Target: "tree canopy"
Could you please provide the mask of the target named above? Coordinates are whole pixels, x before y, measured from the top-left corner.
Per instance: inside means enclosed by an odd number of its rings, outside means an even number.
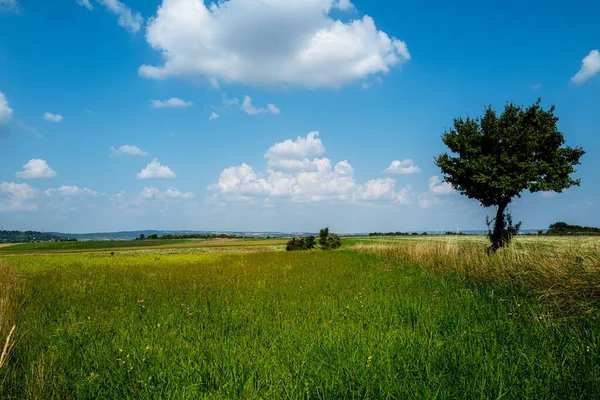
[[[509,214],[505,214],[506,208],[515,197],[520,197],[523,191],[535,192],[544,191],[562,192],[566,188],[580,184],[580,180],[570,177],[575,171],[574,166],[580,164],[580,158],[584,153],[584,149],[565,146],[564,134],[557,127],[558,117],[554,116],[555,107],[551,106],[547,111],[542,108],[540,98],[536,103],[526,108],[509,103],[499,116],[489,105],[485,110],[484,115],[479,118],[454,119],[454,127],[443,134],[442,139],[451,152],[437,156],[435,162],[445,175],[445,181],[449,183],[462,194],[477,200],[485,207],[498,206],[498,211],[495,219],[494,232],[490,231],[490,239],[494,250],[510,242],[510,238],[518,229],[518,223],[514,228]]]

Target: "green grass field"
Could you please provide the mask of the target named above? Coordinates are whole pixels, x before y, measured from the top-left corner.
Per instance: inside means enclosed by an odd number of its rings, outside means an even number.
[[[117,250],[114,254],[29,254],[31,247],[0,260],[7,272],[0,285],[11,289],[4,324],[0,317],[0,341],[13,324],[17,325],[17,342],[0,373],[0,399],[59,398],[161,398],[184,399],[209,398],[377,399],[438,398],[600,398],[600,325],[597,301],[599,295],[597,241],[524,238],[513,249],[489,261],[480,254],[486,242],[472,238],[388,239],[344,239],[343,250],[299,252],[264,251],[240,253],[232,244],[230,253],[178,254],[131,254]],[[563,289],[550,296],[545,278],[551,273]],[[579,290],[576,297],[568,289]]]
[[[209,247],[234,247],[257,246],[280,245],[286,242],[281,239],[180,239],[167,239],[147,240],[126,240],[104,241],[84,241],[62,242],[46,242],[17,244],[0,247],[0,256],[3,254],[21,254],[25,252],[34,254],[39,253],[60,253],[100,251],[107,252],[114,250],[128,250],[162,248],[186,248]]]

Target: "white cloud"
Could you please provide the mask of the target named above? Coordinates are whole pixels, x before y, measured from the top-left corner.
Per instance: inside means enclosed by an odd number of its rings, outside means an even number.
[[[540,83],[538,83],[532,87],[532,90],[536,91],[540,89],[542,86],[542,84]]]
[[[119,17],[118,22],[119,25],[131,33],[136,33],[140,29],[142,24],[143,24],[144,20],[139,12],[133,12],[129,7],[118,0],[96,0],[101,4],[105,6],[105,8],[117,15]]]
[[[0,0],[0,13],[5,12],[9,12],[20,13],[21,9],[17,0]]]
[[[110,148],[110,150],[112,154],[117,156],[126,155],[141,156],[145,156],[149,155],[149,154],[138,147],[133,145],[127,145],[127,144],[119,147],[118,149],[114,147],[114,146]]]
[[[80,188],[77,186],[70,186],[64,185],[57,189],[51,188],[43,192],[48,196],[53,196],[55,195],[67,197],[80,196],[96,196],[98,193],[88,188]]]
[[[273,114],[278,114],[282,111],[280,109],[273,104],[267,104],[267,111]]]
[[[571,78],[571,82],[577,85],[581,85],[594,76],[600,71],[600,52],[597,50],[592,50],[582,61],[581,67],[579,71]]]
[[[329,158],[319,158],[326,150],[318,137],[319,133],[315,131],[294,140],[290,139],[275,144],[268,149],[264,157],[268,162],[267,176],[256,173],[252,167],[246,163],[223,170],[217,184],[208,187],[214,194],[211,200],[217,203],[228,201],[245,201],[252,202],[261,201],[271,203],[275,200],[280,199],[295,202],[362,202],[385,201],[406,204],[410,203],[410,186],[395,192],[396,181],[392,178],[371,180],[363,185],[358,184],[353,176],[355,171],[347,160],[341,161],[334,165]]]
[[[37,205],[28,203],[27,200],[34,198],[37,193],[36,189],[25,183],[19,184],[12,182],[4,182],[0,184],[0,212],[15,211],[33,211],[37,210]]]
[[[251,97],[247,96],[244,96],[244,100],[240,108],[245,112],[250,115],[256,115],[264,113],[280,114],[280,109],[273,104],[268,104],[266,108],[257,108],[253,106]]]
[[[437,176],[431,176],[428,181],[430,191],[434,194],[439,195],[447,195],[452,194],[456,192],[452,185],[444,181],[440,181],[440,178]]]
[[[146,32],[146,39],[152,48],[163,53],[164,64],[158,66],[142,65],[138,71],[141,76],[160,79],[178,76],[202,76],[208,79],[263,87],[276,86],[295,86],[315,88],[336,88],[355,81],[360,81],[373,74],[388,73],[390,69],[411,60],[405,43],[377,29],[372,18],[368,16],[346,22],[334,19],[329,15],[333,8],[343,11],[353,9],[351,1],[344,0],[224,0],[206,5],[199,1],[181,0],[163,0],[154,18],[150,20]]]
[[[429,208],[436,205],[440,204],[442,202],[439,197],[440,196],[450,195],[456,193],[456,191],[452,186],[452,185],[444,181],[441,181],[440,177],[433,175],[428,180],[429,191],[419,194],[418,199],[418,203],[421,208]]]
[[[215,120],[219,118],[219,114],[215,113],[217,112],[212,112],[210,116],[207,118],[210,120]]]
[[[137,174],[137,179],[171,179],[176,177],[176,173],[167,166],[160,164],[157,159],[155,159],[150,163],[143,169]]]
[[[177,98],[171,98],[169,99],[164,101],[156,100],[151,100],[151,107],[156,108],[182,108],[189,107],[193,105],[193,102],[185,102],[184,100]]]
[[[93,11],[93,7],[89,0],[76,0],[78,5],[82,6],[86,8],[91,11],[92,9]]]
[[[421,172],[421,168],[416,165],[412,159],[408,159],[403,161],[397,160],[393,161],[389,166],[384,172],[390,174],[413,174]]]
[[[3,125],[7,123],[12,119],[13,115],[13,111],[10,107],[7,99],[5,95],[0,91],[0,125]]]
[[[412,187],[408,185],[402,188],[397,193],[395,190],[396,180],[389,178],[382,179],[373,179],[368,181],[358,189],[357,196],[358,200],[381,201],[383,200],[397,202],[404,205],[411,203],[410,194]]]
[[[17,178],[27,179],[48,178],[54,177],[57,175],[55,171],[51,169],[45,160],[39,159],[31,159],[23,166],[24,170],[16,173]]]
[[[58,123],[62,121],[64,119],[62,115],[58,114],[54,114],[49,112],[46,112],[43,116],[42,118],[47,121]]]
[[[140,194],[140,198],[148,200],[152,199],[161,200],[177,200],[175,199],[184,200],[191,199],[195,197],[193,193],[189,192],[182,192],[173,188],[169,188],[163,191],[161,191],[155,187],[145,187]]]
[[[290,139],[275,144],[268,149],[264,157],[268,160],[279,159],[293,159],[297,160],[309,157],[317,157],[321,155],[325,152],[325,148],[319,136],[319,131],[314,131],[309,133],[306,137],[299,137],[295,140]]]

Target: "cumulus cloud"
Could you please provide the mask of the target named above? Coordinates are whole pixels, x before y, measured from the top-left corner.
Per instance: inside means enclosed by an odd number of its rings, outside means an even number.
[[[212,112],[210,116],[207,118],[210,120],[215,120],[219,118],[219,114],[215,113],[217,112]]]
[[[124,155],[141,156],[145,156],[149,155],[149,154],[138,147],[133,145],[126,145],[128,144],[118,147],[120,148],[115,148],[113,145],[110,149],[110,150],[113,155],[119,156]]]
[[[594,76],[600,71],[600,52],[597,50],[592,50],[582,61],[581,67],[579,71],[571,78],[571,82],[577,85],[581,85]]]
[[[151,100],[151,107],[156,108],[182,108],[189,107],[193,105],[193,102],[187,102],[181,99],[177,98],[171,98],[169,99],[164,101],[156,100]]]
[[[45,160],[41,159],[31,159],[23,166],[24,170],[16,173],[17,178],[27,179],[48,178],[54,177],[57,175],[55,171],[51,169]]]
[[[189,192],[182,192],[176,189],[172,188],[167,188],[165,191],[161,191],[155,187],[146,187],[141,191],[140,196],[141,198],[147,200],[153,199],[160,200],[184,200],[191,199],[195,197],[193,193]]]
[[[44,193],[48,196],[61,196],[65,197],[84,196],[96,196],[98,193],[88,188],[80,188],[77,186],[72,186],[64,185],[56,189],[52,188],[45,190]]]
[[[275,144],[268,149],[264,157],[268,164],[267,175],[258,174],[250,165],[246,163],[223,170],[216,184],[209,186],[209,190],[215,193],[211,199],[220,202],[228,201],[269,202],[279,199],[295,202],[362,202],[385,201],[406,204],[410,203],[408,194],[410,187],[395,191],[396,181],[390,178],[370,181],[361,186],[354,178],[354,169],[347,160],[341,161],[334,165],[330,159],[320,156],[326,151],[319,137],[319,132],[310,132],[306,137],[299,137],[294,140],[290,139]]]
[[[0,212],[19,211],[33,211],[37,210],[37,205],[29,203],[26,201],[35,197],[37,193],[36,189],[25,183],[18,184],[13,182],[4,182],[0,184]]]
[[[0,129],[1,131],[2,127],[12,120],[13,115],[13,111],[10,107],[7,99],[5,95],[0,91]]]
[[[384,172],[390,174],[413,174],[421,172],[421,168],[416,165],[412,159],[408,159],[403,161],[397,160],[393,161],[389,166]]]
[[[437,205],[441,203],[439,196],[443,196],[450,195],[456,193],[456,191],[451,184],[441,180],[439,176],[433,176],[429,177],[428,181],[429,191],[422,193],[418,196],[418,203],[421,208],[428,208]]]
[[[280,109],[273,104],[268,104],[266,108],[257,108],[253,106],[251,97],[245,96],[243,102],[240,107],[244,112],[250,115],[258,115],[264,113],[280,114]]]
[[[434,194],[439,195],[447,195],[455,193],[455,190],[452,185],[444,181],[441,181],[438,176],[431,176],[428,181],[430,191]]]
[[[163,165],[155,159],[150,163],[143,169],[137,174],[137,179],[171,179],[176,177],[175,172],[171,170],[168,166]]]
[[[42,118],[47,121],[58,123],[62,121],[64,119],[62,115],[58,114],[54,114],[49,112],[46,112],[43,116]]]
[[[162,65],[142,65],[139,69],[140,76],[158,79],[180,76],[203,76],[211,82],[223,81],[261,87],[292,86],[315,88],[337,88],[349,83],[363,80],[373,74],[388,73],[390,69],[410,60],[410,54],[405,43],[377,29],[374,20],[369,16],[345,22],[331,18],[331,10],[346,11],[354,8],[349,0],[226,0],[212,3],[186,0],[163,0],[154,18],[150,20],[146,32],[146,40],[153,49],[161,52],[164,60]]]

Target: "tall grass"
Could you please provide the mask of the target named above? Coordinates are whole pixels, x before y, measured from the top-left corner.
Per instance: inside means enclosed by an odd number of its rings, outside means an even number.
[[[528,291],[490,282],[473,285],[457,274],[429,274],[420,267],[391,258],[353,251],[316,251],[299,253],[273,252],[235,254],[87,255],[10,257],[8,262],[27,281],[17,317],[18,326],[25,331],[0,382],[0,398],[108,398],[237,399],[280,398],[285,399],[530,398],[600,398],[600,324],[591,318],[583,322],[556,324],[546,318],[549,309]]]
[[[502,249],[490,257],[485,253],[486,241],[469,238],[452,237],[447,238],[424,239],[409,241],[369,240],[355,241],[353,248],[378,255],[389,261],[411,264],[435,274],[456,274],[474,281],[526,288],[533,291],[561,316],[586,314],[596,316],[600,311],[600,240],[579,238],[518,238],[512,247]]]
[[[16,325],[15,327],[16,312],[20,294],[23,286],[22,281],[14,270],[5,263],[0,260],[0,375],[8,362],[13,348],[15,344],[15,337]]]

